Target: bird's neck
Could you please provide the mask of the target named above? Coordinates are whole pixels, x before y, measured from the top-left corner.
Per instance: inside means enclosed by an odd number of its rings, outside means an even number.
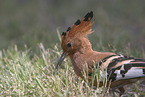
[[[85,49],[81,50],[80,48],[80,51],[78,51],[73,54],[69,56],[72,62],[73,67],[75,72],[78,76],[82,77],[82,73],[81,72],[83,71],[85,63],[86,64],[90,67],[89,68],[93,66],[95,64],[100,61],[104,58],[110,55],[114,55],[114,53],[104,52],[100,52],[94,51],[91,49],[87,50],[89,49]]]

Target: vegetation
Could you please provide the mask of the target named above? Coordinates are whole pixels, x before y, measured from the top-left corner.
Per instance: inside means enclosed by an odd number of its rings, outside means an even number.
[[[66,96],[64,97],[71,96],[83,96],[87,97],[89,96],[93,97],[98,96],[105,96],[112,95],[112,93],[107,91],[108,89],[104,87],[96,88],[98,89],[93,89],[88,83],[88,82],[77,77],[74,72],[69,59],[66,59],[63,64],[56,75],[56,73],[54,73],[54,67],[56,64],[60,55],[60,51],[58,49],[56,45],[53,49],[45,49],[43,45],[41,44],[39,45],[40,49],[40,55],[34,55],[34,57],[30,57],[31,50],[26,47],[23,51],[18,49],[16,45],[7,50],[5,50],[1,51],[0,56],[0,65],[1,63],[0,72],[0,94],[3,96],[51,96],[49,97],[56,96]],[[128,91],[127,96],[145,95],[143,87],[140,87],[138,82],[135,85],[131,86],[133,88],[128,88],[129,93]],[[140,52],[141,53],[137,53],[138,55],[143,57],[145,54]],[[128,52],[127,48],[125,51]],[[132,94],[129,92],[133,92]]]

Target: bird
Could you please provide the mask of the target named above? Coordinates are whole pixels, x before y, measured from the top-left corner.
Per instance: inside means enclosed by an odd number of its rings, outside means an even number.
[[[58,69],[62,63],[65,58],[68,57],[70,58],[75,74],[83,79],[84,79],[83,71],[85,68],[85,64],[87,64],[87,80],[90,82],[92,82],[92,78],[93,74],[97,68],[100,68],[100,74],[98,74],[102,77],[104,76],[102,72],[103,71],[105,71],[105,75],[107,82],[107,86],[111,89],[115,91],[117,89],[120,95],[124,94],[125,92],[124,86],[128,84],[134,83],[139,80],[144,80],[145,78],[145,59],[137,58],[133,57],[129,57],[122,54],[118,54],[111,52],[102,52],[94,51],[92,48],[92,46],[87,36],[90,34],[92,34],[94,32],[91,28],[91,27],[94,23],[94,20],[92,20],[93,16],[93,12],[91,11],[84,16],[82,20],[78,19],[73,25],[72,27],[68,27],[68,29],[64,32],[62,32],[61,47],[63,51],[63,52],[60,57],[56,66],[55,67],[55,71],[58,71]],[[100,78],[99,81],[99,86],[102,86],[103,84],[102,78]],[[96,78],[93,83],[94,86],[97,86],[97,82],[98,82],[97,78]],[[95,69],[93,68],[98,67]]]

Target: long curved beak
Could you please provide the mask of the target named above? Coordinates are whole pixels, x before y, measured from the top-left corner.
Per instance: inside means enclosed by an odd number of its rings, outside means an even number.
[[[60,66],[65,58],[68,54],[63,52],[61,55],[61,57],[60,57],[58,62],[56,66],[55,67],[55,71],[58,71],[59,66]]]

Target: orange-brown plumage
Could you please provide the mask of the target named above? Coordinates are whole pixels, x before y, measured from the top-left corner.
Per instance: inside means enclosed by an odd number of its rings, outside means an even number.
[[[67,56],[69,56],[71,60],[75,72],[79,77],[83,78],[82,71],[83,73],[84,65],[87,64],[88,66],[88,74],[92,74],[93,73],[92,69],[93,71],[94,62],[97,66],[99,62],[101,63],[100,68],[102,69],[106,69],[108,70],[107,73],[112,72],[110,79],[112,80],[113,80],[110,86],[111,88],[115,88],[117,87],[122,93],[124,92],[124,88],[123,87],[127,80],[128,80],[129,83],[134,82],[138,79],[137,78],[133,80],[124,78],[125,74],[127,74],[129,70],[134,70],[135,67],[135,70],[138,66],[135,64],[141,64],[140,67],[140,68],[144,68],[145,66],[145,60],[130,58],[132,57],[126,57],[122,55],[116,55],[115,53],[105,52],[101,52],[93,51],[92,48],[91,44],[88,39],[87,36],[87,35],[92,33],[95,31],[92,31],[91,27],[94,22],[95,21],[91,22],[91,20],[93,16],[93,12],[90,12],[80,21],[81,20],[77,20],[75,24],[65,32],[63,32],[62,36],[61,45],[63,52],[63,53],[56,67],[57,70],[58,68],[58,66],[62,63],[63,59]],[[118,75],[115,75],[115,78],[113,74],[118,74],[122,75],[122,79],[116,80],[118,77]],[[132,67],[130,67],[126,69],[126,64],[129,64],[133,64]],[[88,80],[91,81],[91,76],[88,76]],[[98,85],[95,83],[97,82],[95,79],[94,84],[94,85]],[[118,69],[120,73],[115,73],[118,72]],[[103,64],[103,60],[105,60],[104,62]],[[106,59],[106,60],[104,59],[105,57]],[[125,71],[122,70],[124,69]],[[138,63],[135,63],[136,62]],[[124,73],[121,73],[122,72]],[[112,79],[111,78],[112,76]],[[101,87],[101,84],[100,85]]]

